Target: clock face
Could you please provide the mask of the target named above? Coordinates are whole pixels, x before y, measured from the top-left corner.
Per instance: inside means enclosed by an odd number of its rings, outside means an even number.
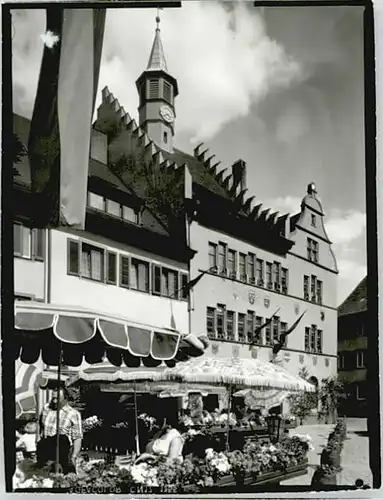
[[[162,106],[160,109],[160,114],[161,116],[166,122],[171,123],[174,121],[174,114],[172,110],[169,106]]]

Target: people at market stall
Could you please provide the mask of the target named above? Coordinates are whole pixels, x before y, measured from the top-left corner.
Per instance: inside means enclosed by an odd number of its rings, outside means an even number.
[[[16,450],[21,450],[23,454],[23,458],[29,458],[35,461],[36,457],[36,450],[37,430],[37,426],[36,422],[31,421],[26,423],[23,430],[23,434],[21,434],[16,442]]]
[[[182,437],[182,433],[185,429],[184,424],[179,421],[177,417],[167,416],[161,429],[148,444],[146,448],[146,452],[140,456],[136,463],[153,460],[153,458],[160,457],[166,457],[170,462],[175,460],[181,462],[183,459],[184,438]]]
[[[57,430],[57,410],[59,410],[59,461],[64,474],[75,470],[75,466],[77,458],[80,452],[83,435],[81,417],[80,413],[69,404],[67,391],[61,387],[58,396],[55,394],[48,405],[43,410],[40,418],[41,438],[37,445],[37,461],[40,466],[50,462],[55,462],[56,458]]]

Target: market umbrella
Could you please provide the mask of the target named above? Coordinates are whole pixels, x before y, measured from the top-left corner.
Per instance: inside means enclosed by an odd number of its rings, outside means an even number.
[[[208,344],[207,340],[204,336],[199,339],[190,334],[182,334],[172,328],[158,328],[150,325],[138,323],[125,318],[96,311],[92,311],[76,306],[65,306],[28,301],[15,301],[15,325],[12,357],[28,364],[33,364],[41,357],[44,364],[57,367],[57,391],[60,387],[62,365],[79,366],[85,361],[91,364],[100,362],[106,357],[114,366],[139,366],[143,364],[150,367],[159,366],[164,362],[169,366],[174,366],[177,361],[183,361],[191,356],[201,356]],[[56,458],[56,472],[58,472],[59,454],[59,407],[56,418],[57,429]]]
[[[236,392],[232,395],[235,397],[243,397],[247,407],[251,409],[258,409],[263,408],[267,410],[273,407],[281,404],[285,398],[289,395],[290,391],[283,391],[276,389],[260,390],[247,388]]]

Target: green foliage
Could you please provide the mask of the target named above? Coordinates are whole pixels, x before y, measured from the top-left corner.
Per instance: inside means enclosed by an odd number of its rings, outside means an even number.
[[[317,407],[318,397],[317,391],[313,393],[307,392],[303,392],[301,393],[293,394],[288,397],[288,401],[290,406],[290,410],[293,415],[299,418],[301,423],[306,418],[311,414],[311,411]],[[309,375],[308,369],[304,367],[300,370],[299,375],[300,377],[306,380],[308,379]]]
[[[341,400],[346,398],[346,394],[343,383],[336,377],[330,377],[322,380],[321,386],[319,390],[320,412],[319,417],[326,422],[331,418],[335,419],[337,409]]]
[[[129,187],[139,195],[144,200],[146,207],[157,215],[165,215],[167,222],[171,225],[175,225],[184,214],[183,193],[183,179],[176,170],[168,169],[162,169],[158,167],[152,162],[146,162],[142,153],[138,153],[132,154],[121,156],[111,167],[112,171]]]

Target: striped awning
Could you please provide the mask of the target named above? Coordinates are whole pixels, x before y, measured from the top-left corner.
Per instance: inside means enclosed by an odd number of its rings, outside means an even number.
[[[16,418],[20,418],[23,414],[34,413],[36,408],[36,397],[35,399],[36,388],[39,383],[42,371],[37,365],[26,365],[19,362],[16,367],[15,379],[16,385],[15,391],[16,413]]]
[[[34,364],[40,356],[44,364],[57,366],[61,349],[62,355],[62,363],[69,366],[79,366],[85,361],[90,364],[101,363],[106,357],[113,366],[124,365],[134,367],[144,366],[155,367],[164,363],[168,366],[174,366],[177,361],[185,361],[190,358],[202,355],[208,344],[207,339],[202,336],[198,338],[190,334],[183,334],[172,328],[160,328],[147,324],[141,324],[122,317],[111,316],[81,308],[22,301],[15,304],[15,337],[13,354],[16,359],[20,358],[23,363]]]

